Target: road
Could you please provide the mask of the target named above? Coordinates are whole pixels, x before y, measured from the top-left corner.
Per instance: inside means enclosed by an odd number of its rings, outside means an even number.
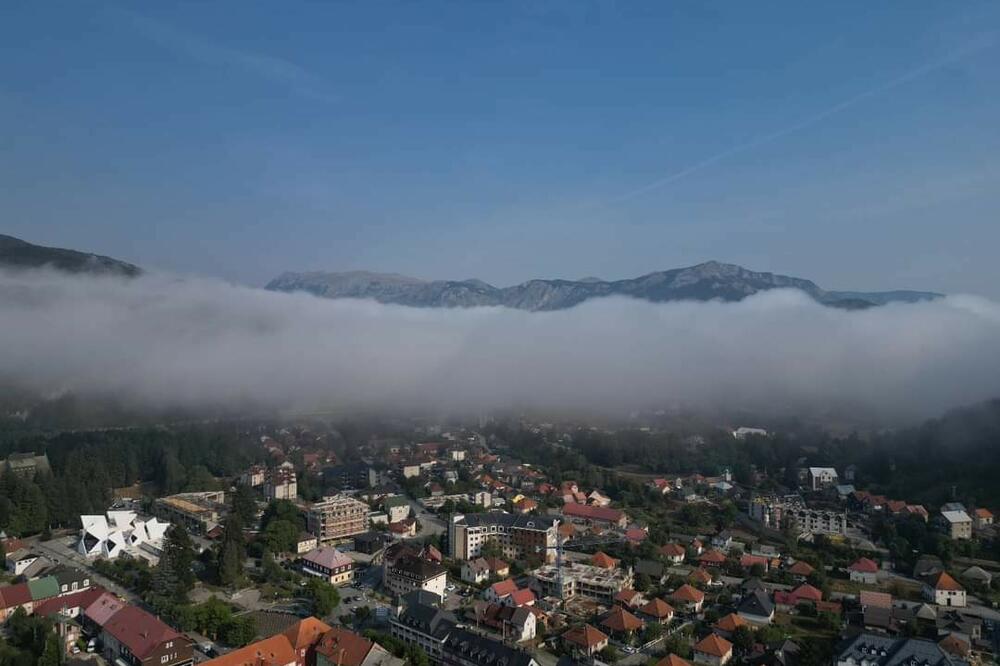
[[[421,526],[421,530],[417,533],[416,537],[444,534],[447,530],[447,525],[441,518],[427,511],[415,500],[411,498],[407,498],[413,512]]]
[[[77,540],[77,536],[68,536],[53,539],[49,541],[36,543],[35,547],[50,560],[57,564],[61,563],[83,569],[90,573],[93,581],[132,604],[142,605],[141,599],[131,591],[97,572],[93,569],[89,560],[74,549]]]

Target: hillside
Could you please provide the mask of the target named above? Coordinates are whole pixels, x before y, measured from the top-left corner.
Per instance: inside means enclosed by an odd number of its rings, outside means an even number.
[[[13,237],[0,234],[0,267],[11,268],[34,268],[49,267],[68,272],[126,276],[133,277],[142,273],[141,269],[132,264],[105,256],[65,249],[36,245]]]
[[[736,265],[712,261],[689,267],[656,272],[630,279],[611,281],[589,278],[580,280],[538,279],[502,289],[476,279],[426,281],[399,275],[364,272],[330,273],[325,272],[285,273],[271,281],[266,289],[287,292],[303,291],[327,298],[356,298],[417,307],[450,307],[503,306],[532,311],[541,311],[565,309],[594,298],[619,295],[655,302],[686,300],[710,300],[737,301],[761,291],[779,288],[799,289],[824,304],[847,309],[861,309],[893,302],[911,302],[939,298],[941,294],[913,291],[860,292],[825,291],[809,280],[770,273],[752,271]]]

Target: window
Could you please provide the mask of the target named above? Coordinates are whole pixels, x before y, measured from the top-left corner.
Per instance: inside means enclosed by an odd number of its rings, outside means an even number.
[[[160,662],[161,664],[165,664],[169,661],[169,657],[167,655],[163,655],[162,657],[161,655]]]

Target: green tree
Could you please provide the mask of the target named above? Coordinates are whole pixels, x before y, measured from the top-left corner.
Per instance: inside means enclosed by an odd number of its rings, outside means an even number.
[[[340,601],[339,594],[335,587],[331,585],[327,582],[317,577],[309,577],[306,588],[307,593],[312,602],[314,615],[321,618],[330,615],[338,605]]]
[[[238,516],[232,513],[225,519],[222,540],[220,545],[218,561],[218,573],[221,584],[228,587],[236,587],[241,584],[244,579],[244,567],[246,559],[245,545],[242,530],[242,525]]]
[[[732,642],[738,653],[745,654],[752,648],[754,641],[753,631],[747,626],[743,625],[736,628],[732,635]]]
[[[273,553],[290,552],[294,552],[296,549],[298,538],[300,531],[296,524],[286,519],[276,519],[269,522],[262,535],[261,538],[265,548]]]
[[[157,571],[162,577],[153,576],[157,583],[157,593],[171,596],[174,600],[181,603],[186,602],[188,594],[193,587],[196,578],[192,567],[195,559],[194,545],[186,529],[181,524],[174,524],[166,531],[163,554],[157,567]]]
[[[250,486],[242,484],[238,484],[232,498],[232,510],[240,519],[243,525],[254,525],[256,519],[257,509],[257,503],[254,491]]]
[[[229,645],[235,647],[241,647],[246,645],[253,641],[257,632],[257,627],[256,622],[252,616],[248,615],[243,615],[232,618],[224,627],[222,634],[222,640]]]
[[[63,662],[64,651],[58,634],[52,632],[47,636],[42,654],[38,657],[37,666],[61,666]]]

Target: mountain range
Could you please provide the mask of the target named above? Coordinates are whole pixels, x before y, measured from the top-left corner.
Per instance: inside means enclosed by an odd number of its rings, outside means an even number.
[[[938,293],[906,290],[877,292],[827,291],[809,280],[766,272],[752,271],[737,265],[710,261],[693,266],[650,273],[636,278],[610,281],[593,278],[575,280],[553,279],[536,279],[513,286],[499,288],[477,279],[427,281],[396,274],[361,272],[286,272],[265,285],[267,290],[287,292],[304,291],[321,297],[371,299],[379,302],[419,307],[450,307],[503,306],[531,311],[547,311],[565,309],[594,298],[618,295],[654,302],[685,300],[710,300],[737,301],[761,291],[779,288],[799,289],[825,305],[848,309],[862,309],[894,302],[913,302],[940,298]]]
[[[32,268],[51,267],[65,272],[110,275],[117,275],[133,277],[141,274],[142,269],[132,264],[105,256],[65,249],[35,245],[14,237],[0,234],[0,266],[12,268]]]
[[[779,288],[799,289],[825,305],[848,309],[862,309],[894,302],[914,302],[942,297],[939,293],[907,290],[874,292],[826,291],[810,280],[766,272],[752,271],[737,265],[710,261],[693,266],[654,272],[635,278],[609,281],[591,277],[576,280],[554,279],[535,279],[511,287],[497,287],[477,279],[428,281],[396,274],[364,272],[286,272],[267,284],[265,289],[281,292],[307,292],[324,298],[354,298],[415,307],[453,307],[502,306],[531,311],[547,311],[565,309],[594,298],[619,295],[654,302],[685,300],[710,300],[737,301],[761,291]],[[27,268],[52,267],[66,272],[134,277],[144,272],[138,266],[106,256],[66,249],[40,246],[10,236],[0,235],[0,267]]]

